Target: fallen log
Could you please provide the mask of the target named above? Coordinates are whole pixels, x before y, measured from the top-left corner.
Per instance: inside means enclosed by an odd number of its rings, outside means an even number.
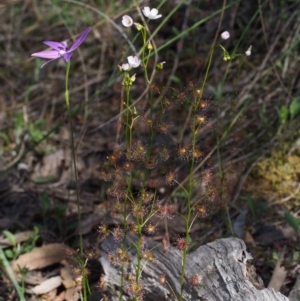
[[[273,290],[264,288],[262,280],[256,275],[255,270],[251,263],[252,256],[246,250],[245,244],[241,239],[235,238],[227,238],[217,240],[201,247],[187,255],[186,266],[184,276],[185,282],[183,286],[183,296],[182,300],[205,301],[253,301],[251,300],[264,301],[290,300],[280,293]],[[143,300],[149,301],[172,300],[179,300],[181,288],[180,279],[181,272],[182,252],[172,246],[165,253],[161,246],[152,241],[146,241],[144,248],[146,250],[151,250],[154,257],[154,261],[150,262],[143,259],[141,282],[144,292],[144,296]],[[113,256],[120,244],[116,243],[111,236],[103,241],[100,247],[102,251],[100,261],[103,267],[105,275],[103,279],[107,285],[107,293],[111,301],[119,300],[118,295],[120,291],[121,275],[121,270],[119,266],[113,265],[109,259],[109,255]],[[132,238],[128,237],[126,243],[128,247],[128,254],[130,258],[130,262],[125,266],[125,274],[129,274],[134,272],[137,261],[135,249],[132,245]],[[127,285],[125,280],[124,285],[124,296],[123,300],[132,300],[132,296],[126,288]],[[163,286],[160,282],[160,276],[165,275],[166,281]]]

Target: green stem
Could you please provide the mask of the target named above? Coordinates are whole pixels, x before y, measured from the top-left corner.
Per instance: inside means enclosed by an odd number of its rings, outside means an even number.
[[[147,35],[146,28],[144,25],[144,27],[141,31],[143,40],[142,55],[142,61],[144,69],[145,77],[148,84],[150,83],[150,82],[147,70],[148,63],[150,56],[151,51],[150,50],[146,59],[145,56],[145,50],[147,46]]]
[[[136,280],[137,284],[139,282],[139,278],[141,270],[141,246],[142,232],[142,228],[138,218],[137,217],[138,223],[138,240],[136,254],[137,252],[137,259],[136,276]]]
[[[189,176],[189,185],[187,197],[187,203],[188,211],[186,219],[185,229],[186,233],[186,237],[185,237],[187,244],[190,239],[189,235],[191,226],[191,219],[193,207],[191,202],[192,198],[192,194],[194,186],[193,174],[194,169],[195,161],[194,157],[192,155]],[[193,112],[193,116],[196,116],[199,105],[201,100],[208,76],[211,64],[214,51],[214,47],[210,53],[208,64],[202,85],[200,95],[194,99]],[[183,301],[183,294],[185,279],[184,280],[186,260],[188,251],[188,246],[183,252],[182,264],[181,269],[181,290],[180,294],[179,301]],[[196,120],[197,119],[193,118],[192,132],[193,136],[192,141],[192,153],[196,150],[197,127]]]
[[[226,203],[225,209],[226,217],[229,229],[232,236],[236,236],[236,235],[233,228],[229,212],[229,208],[227,204]]]
[[[71,144],[72,156],[74,168],[75,181],[76,191],[76,197],[77,209],[78,217],[79,239],[80,255],[82,259],[84,254],[83,249],[82,229],[81,227],[81,212],[79,194],[79,188],[78,177],[76,159],[75,149],[74,136],[74,132],[72,120],[71,111],[69,92],[69,83],[70,63],[70,59],[67,63],[66,69],[65,90],[65,100],[68,111],[68,118],[70,127],[71,137]],[[87,290],[86,283],[85,279],[83,279],[83,300],[87,301]],[[82,270],[86,269],[85,268],[84,264],[81,264],[81,265]],[[84,274],[82,278],[86,277]]]
[[[122,301],[123,300],[123,296],[124,280],[125,274],[124,270],[124,266],[122,263],[121,268],[121,279],[120,288],[119,301]]]
[[[225,178],[224,171],[222,162],[221,151],[221,142],[219,138],[218,137],[217,144],[217,149],[218,167],[219,171],[218,172],[221,184],[220,191],[220,199],[222,202],[224,195],[224,176]],[[227,224],[227,225],[232,236],[235,236],[229,212],[228,204],[226,202],[225,207],[225,217]]]
[[[128,85],[125,80],[124,83],[125,81],[126,105],[126,126],[125,130],[126,140],[126,144],[127,150],[131,150],[132,146],[132,130],[131,111],[129,107],[130,107],[130,85]],[[124,232],[124,238],[122,242],[122,250],[124,250],[128,247],[126,246],[127,228],[127,201],[129,197],[131,187],[132,177],[132,173],[133,172],[129,171],[129,178],[127,182],[126,196],[124,200],[123,220]],[[124,287],[125,269],[123,263],[121,266],[121,279],[120,288],[119,301],[123,300]]]
[[[129,108],[130,106],[130,86],[128,85],[127,84],[125,88],[126,92],[126,141],[127,147],[130,151],[131,150],[132,144],[132,127],[131,123],[130,118],[131,113]]]

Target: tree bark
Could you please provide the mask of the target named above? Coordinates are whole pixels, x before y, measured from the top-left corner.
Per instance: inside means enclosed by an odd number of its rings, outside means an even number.
[[[246,301],[250,300],[265,301],[288,300],[288,298],[272,289],[268,289],[264,288],[262,280],[256,275],[254,267],[250,263],[252,257],[246,250],[245,244],[241,239],[235,238],[227,238],[218,240],[200,247],[193,252],[187,255],[186,265],[184,275],[183,296],[182,300],[205,301]],[[163,251],[160,245],[152,241],[146,241],[145,245],[143,250],[151,250],[155,258],[153,262],[142,260],[142,268],[141,283],[145,292],[143,300],[149,301],[172,300],[179,300],[181,288],[181,274],[182,252],[176,248],[170,247],[167,252]],[[120,291],[121,275],[121,270],[120,266],[114,266],[108,259],[108,254],[113,255],[120,245],[110,237],[102,242],[101,247],[102,251],[100,259],[105,274],[104,279],[107,284],[107,291],[111,301],[119,300],[118,295]],[[131,260],[124,268],[125,274],[134,273],[135,267],[137,260],[135,250],[132,244],[133,237],[128,237],[126,242],[129,249],[128,254]],[[125,280],[124,285],[124,300],[132,300],[132,296],[128,290],[128,284]],[[159,277],[164,274],[167,282],[163,285],[160,284]],[[200,280],[197,285],[191,285],[191,278]]]

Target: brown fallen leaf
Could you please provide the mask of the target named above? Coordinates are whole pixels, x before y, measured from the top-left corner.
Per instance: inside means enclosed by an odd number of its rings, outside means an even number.
[[[286,249],[286,247],[285,245],[277,261],[273,274],[269,283],[268,288],[272,288],[277,292],[279,292],[283,284],[286,277],[287,272],[283,266],[281,266],[282,261],[283,261]]]
[[[71,150],[67,148],[65,149],[59,149],[52,153],[49,153],[43,156],[42,161],[37,163],[31,176],[32,180],[37,183],[47,183],[61,181],[61,182],[70,181],[72,178],[72,169]],[[77,169],[79,174],[83,170],[84,166],[84,161],[78,156]]]
[[[57,289],[55,289],[51,291],[46,294],[41,295],[39,300],[44,301],[52,301],[57,295]]]
[[[18,259],[13,261],[10,265],[17,276],[19,273],[19,268],[26,268],[29,270],[33,270],[43,268],[59,262],[68,257],[67,253],[72,252],[72,249],[63,244],[57,243],[49,244],[41,247],[33,249],[31,252],[21,255]]]
[[[65,300],[65,296],[66,292],[64,291],[62,291],[57,297],[52,300],[55,301],[64,301]]]
[[[247,230],[246,229],[244,237],[243,241],[244,240],[246,244],[253,244],[251,245],[255,246],[255,241],[251,233]]]
[[[20,243],[27,240],[29,237],[33,237],[35,234],[35,232],[33,231],[25,231],[23,232],[19,232],[21,233],[14,234],[15,241],[16,243]],[[7,238],[0,238],[0,247],[4,249],[12,246],[12,245],[11,241]]]
[[[70,267],[63,267],[62,269],[61,267],[60,273],[62,280],[62,282],[65,288],[67,289],[71,288],[75,286],[75,282],[73,278],[72,272]]]
[[[80,288],[75,287],[74,288],[70,288],[66,290],[65,299],[67,301],[78,301],[80,297],[79,293],[78,295],[79,289]]]

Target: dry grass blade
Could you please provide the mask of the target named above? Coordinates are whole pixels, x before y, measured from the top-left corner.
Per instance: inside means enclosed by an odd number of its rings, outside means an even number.
[[[282,266],[281,265],[285,254],[286,248],[285,245],[276,264],[272,277],[268,286],[268,288],[272,288],[276,291],[280,291],[286,277],[287,273],[284,267]]]

